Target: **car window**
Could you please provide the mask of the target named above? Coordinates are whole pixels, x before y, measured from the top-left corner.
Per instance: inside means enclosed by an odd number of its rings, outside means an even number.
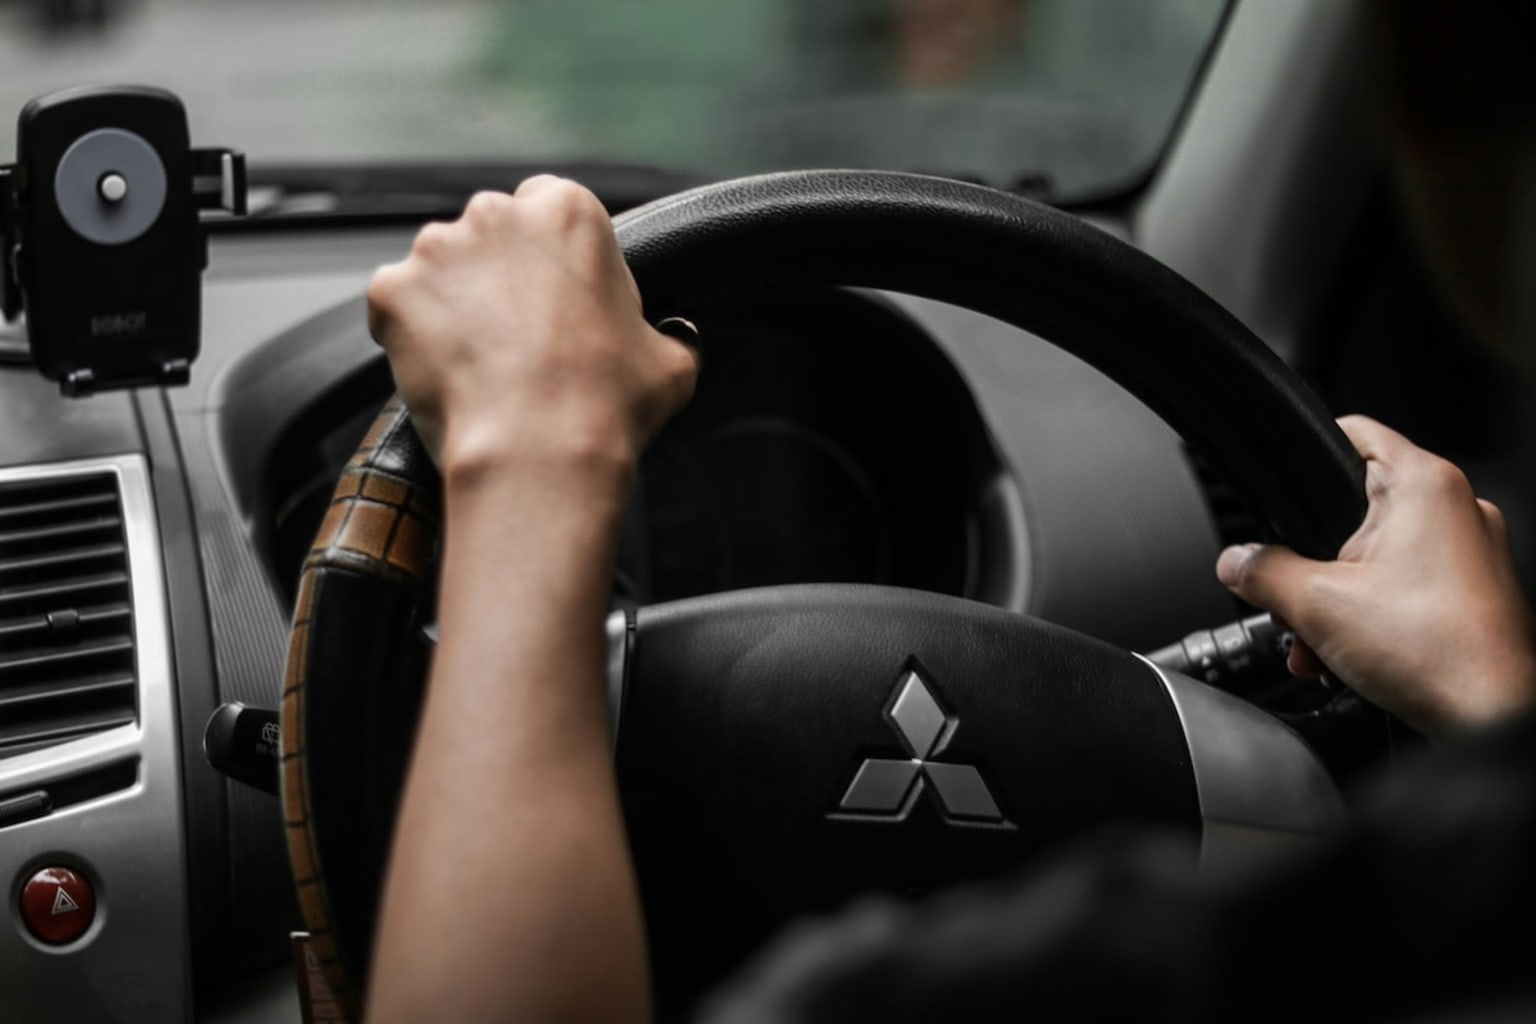
[[[437,0],[101,0],[89,4],[0,1],[0,107],[11,113],[39,92],[84,82],[126,82],[169,87],[187,101],[195,139],[242,147],[254,161],[358,162],[392,159],[598,159],[653,164],[719,175],[804,166],[887,167],[973,177],[1069,199],[1123,187],[1143,176],[1160,152],[1223,17],[1227,0]],[[0,160],[14,151],[14,121],[8,112],[0,129]]]

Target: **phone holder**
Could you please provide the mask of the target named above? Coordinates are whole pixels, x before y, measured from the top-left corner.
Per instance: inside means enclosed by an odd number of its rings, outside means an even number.
[[[207,242],[200,211],[246,212],[245,157],[232,149],[191,149],[185,110],[175,94],[147,87],[86,87],[55,92],[28,102],[18,120],[16,164],[0,167],[0,312],[8,322],[24,311],[32,359],[37,369],[72,397],[112,388],[185,384],[200,347],[201,274],[207,263]]]

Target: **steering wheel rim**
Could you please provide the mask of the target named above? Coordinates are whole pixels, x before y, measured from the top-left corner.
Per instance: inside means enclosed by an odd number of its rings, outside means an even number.
[[[750,282],[754,287],[841,284],[901,291],[968,307],[1045,337],[1118,380],[1221,467],[1289,545],[1312,557],[1332,557],[1364,515],[1363,464],[1316,397],[1234,317],[1153,258],[1071,216],[1029,200],[945,179],[881,172],[790,172],[725,182],[669,197],[616,218],[615,229],[653,320]],[[358,1013],[383,865],[430,650],[418,637],[429,607],[441,484],[398,398],[387,404],[345,471],[305,566],[296,602],[282,709],[284,813],[296,886],[316,953],[340,999]],[[636,631],[702,630],[730,618],[735,643],[762,645],[780,615],[798,613],[808,632],[829,615],[886,616],[928,636],[897,666],[887,665],[851,705],[884,702],[887,727],[914,671],[952,736],[956,694],[968,703],[986,687],[943,630],[923,629],[930,620],[994,626],[989,643],[1061,652],[1132,689],[1150,669],[1123,652],[1112,659],[1086,639],[1025,619],[1000,620],[930,595],[894,596],[884,588],[835,588],[835,595],[777,587],[765,594],[693,601],[609,624],[620,691],[637,664]],[[936,794],[934,820],[948,816],[936,764],[952,777],[958,767],[934,732],[909,758]],[[620,739],[618,757],[627,815],[649,813],[632,780],[645,774]],[[851,654],[834,683],[851,692],[866,686]],[[659,786],[688,788],[693,776],[674,765],[656,777]],[[1160,675],[1156,693],[1173,709],[1180,697]],[[1240,712],[1204,711],[1247,730]],[[1136,706],[1143,721],[1155,714],[1149,697]],[[395,643],[356,644],[366,636],[401,638]],[[729,675],[737,662],[728,658],[710,671]],[[675,659],[657,674],[687,675]],[[1298,777],[1297,786],[1315,796],[1315,779]],[[994,805],[992,825],[1015,823]],[[664,751],[649,751],[651,761],[676,761]],[[632,816],[632,836],[647,834]],[[920,804],[909,787],[907,809]]]

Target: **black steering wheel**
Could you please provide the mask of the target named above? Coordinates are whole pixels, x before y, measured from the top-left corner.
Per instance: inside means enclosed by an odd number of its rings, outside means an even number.
[[[872,889],[911,895],[1017,865],[1047,845],[1110,820],[1153,821],[1212,837],[1239,831],[1316,833],[1336,826],[1343,812],[1327,774],[1294,734],[1248,704],[1156,667],[1136,655],[1056,626],[962,599],[883,587],[820,584],[735,592],[617,613],[609,620],[610,686],[617,772],[646,913],[660,1009],[679,1010],[785,921]],[[890,173],[827,171],[780,174],[720,183],[653,203],[616,219],[618,238],[654,317],[747,287],[852,285],[906,292],[971,308],[1045,337],[1116,378],[1227,473],[1287,544],[1312,557],[1332,557],[1365,514],[1362,462],[1320,403],[1249,331],[1189,283],[1148,256],[1072,216],[1024,199],[955,181]],[[389,402],[345,471],[302,574],[283,698],[283,796],[292,865],[305,919],[333,986],[355,1013],[364,987],[383,869],[427,666],[440,483],[399,401]]]

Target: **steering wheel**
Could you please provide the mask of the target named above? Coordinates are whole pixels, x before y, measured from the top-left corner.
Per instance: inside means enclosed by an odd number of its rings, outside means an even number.
[[[659,1009],[680,1009],[782,923],[871,889],[910,895],[1010,868],[1063,838],[1112,820],[1135,819],[1191,830],[1209,844],[1236,831],[1315,834],[1338,826],[1342,807],[1326,773],[1297,736],[1249,704],[1157,667],[1137,655],[1047,623],[957,598],[877,586],[815,585],[740,591],[615,613],[608,622],[609,680],[617,775],[647,918]],[[1312,557],[1331,558],[1364,516],[1363,463],[1321,404],[1241,323],[1155,259],[1061,211],[975,185],[895,173],[818,171],[732,180],[661,200],[615,219],[616,232],[653,317],[746,287],[851,285],[905,292],[972,308],[1047,338],[1117,379],[1229,475],[1287,544]],[[356,1014],[364,989],[384,866],[429,658],[440,481],[397,398],[386,405],[343,474],[304,569],[293,622],[282,711],[283,799],[290,855],[303,915],[333,989]],[[471,882],[442,898],[474,900]]]

